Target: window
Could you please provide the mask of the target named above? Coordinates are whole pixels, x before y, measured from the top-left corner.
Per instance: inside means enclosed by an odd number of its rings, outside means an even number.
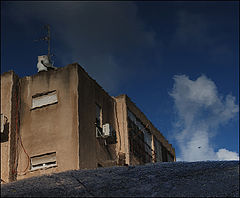
[[[162,160],[162,153],[161,144],[154,136],[154,140],[155,154],[156,154],[155,159],[156,162],[161,162]]]
[[[5,115],[1,113],[1,134],[0,141],[1,143],[6,142],[9,140],[9,124],[8,119]]]
[[[41,155],[35,156],[30,158],[31,162],[31,170],[35,170],[44,168],[48,168],[57,166],[56,159],[56,152],[51,152],[53,153],[49,153]]]
[[[33,109],[44,106],[52,104],[56,104],[58,102],[57,97],[56,90],[48,92],[47,92],[34,95],[33,97],[32,95],[32,109]]]
[[[167,157],[169,162],[173,162],[174,161],[174,157],[172,155],[171,153],[170,155],[169,151]]]
[[[97,104],[96,105],[96,126],[98,127],[102,127],[102,111],[101,107]]]
[[[152,138],[151,134],[148,130],[144,129],[143,131],[144,137],[145,146],[146,158],[146,162],[151,162],[152,160]]]
[[[96,105],[96,119],[95,123],[96,129],[96,137],[101,137],[102,135],[102,111],[101,107],[97,104]]]
[[[129,133],[129,137],[130,151],[139,161],[142,164],[146,163],[145,162],[145,156],[146,156],[144,140],[144,136],[143,132],[135,130],[130,130]]]
[[[1,113],[1,133],[3,133],[5,128],[5,124],[6,124],[8,120],[6,116],[5,115]]]
[[[136,116],[128,109],[127,112],[129,118],[132,122],[136,124],[137,122]]]
[[[168,152],[166,148],[163,146],[162,147],[162,160],[163,162],[167,162],[168,161],[167,152]]]
[[[152,153],[152,135],[151,133],[141,121],[140,119],[136,117],[134,113],[132,113],[128,108],[128,124],[129,136],[130,150],[133,154],[134,156],[138,158],[141,163],[145,163],[152,162],[153,158]]]

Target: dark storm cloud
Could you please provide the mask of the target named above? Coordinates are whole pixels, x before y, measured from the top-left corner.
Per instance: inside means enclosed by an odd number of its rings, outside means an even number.
[[[177,12],[177,21],[178,23],[176,29],[176,38],[175,38],[179,43],[184,44],[190,43],[196,45],[202,45],[207,43],[208,41],[207,30],[208,26],[205,17],[200,14],[192,13],[185,11],[181,10]]]
[[[137,11],[137,6],[131,2],[23,2],[12,2],[8,4],[9,11],[8,15],[17,22],[22,24],[26,31],[37,22],[42,25],[44,23],[48,23],[52,26],[52,30],[55,44],[62,47],[55,49],[56,58],[64,65],[74,62],[79,62],[87,71],[94,78],[105,88],[109,91],[117,88],[121,80],[122,84],[126,78],[133,76],[135,68],[129,63],[133,63],[136,65],[142,61],[142,50],[146,50],[154,47],[155,39],[155,35],[153,31],[147,31],[143,22],[138,16]],[[119,59],[124,60],[120,66]]]
[[[176,26],[175,33],[172,40],[171,45],[173,49],[177,47],[186,49],[186,47],[192,50],[203,50],[210,60],[221,63],[221,61],[216,61],[223,57],[232,59],[235,48],[237,44],[233,45],[235,36],[234,34],[230,37],[229,32],[237,32],[237,27],[235,22],[228,18],[233,16],[226,14],[226,10],[235,11],[234,6],[228,5],[225,10],[215,7],[207,7],[207,3],[204,9],[199,9],[192,7],[192,9],[179,9],[176,13]]]

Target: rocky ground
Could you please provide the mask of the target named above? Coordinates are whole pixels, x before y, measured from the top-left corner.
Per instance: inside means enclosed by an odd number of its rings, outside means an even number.
[[[150,164],[143,166],[114,167],[108,168],[100,168],[93,170],[78,170],[65,172],[26,179],[7,184],[1,185],[1,197],[26,197],[43,196],[72,197],[76,196],[85,197],[121,197],[125,196],[146,197],[239,197],[239,161],[209,161],[205,162],[170,162]]]

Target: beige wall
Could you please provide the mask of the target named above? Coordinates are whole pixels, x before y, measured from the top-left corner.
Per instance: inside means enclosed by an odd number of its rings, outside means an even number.
[[[114,111],[114,100],[100,86],[80,67],[78,67],[79,85],[79,104],[80,126],[80,160],[80,168],[96,168],[98,164],[105,166],[109,166],[116,165],[117,161],[116,151],[116,144],[109,144],[105,145],[105,139],[101,138],[96,138],[96,130],[95,126],[96,112],[96,103],[102,108],[102,124],[108,123],[116,130]]]
[[[124,117],[124,122],[127,125],[127,108],[136,115],[136,117],[140,119],[143,124],[151,131],[152,135],[152,145],[154,151],[154,147],[153,138],[154,137],[159,140],[164,147],[174,156],[174,161],[175,159],[175,151],[171,144],[169,144],[167,140],[164,137],[159,130],[156,129],[153,125],[141,111],[130,99],[127,95],[121,95],[115,98],[124,106],[123,104],[125,103],[124,112],[123,111],[120,113],[124,114],[121,116]],[[133,164],[132,165],[136,164],[140,164],[140,163],[134,156],[129,154],[129,152],[128,151],[129,160],[129,164]],[[125,141],[128,140],[128,131],[127,126],[126,126],[123,131],[124,131],[125,137],[124,136]],[[127,146],[125,147],[129,149],[129,146]],[[124,115],[125,113],[125,117]]]
[[[57,167],[44,170],[29,171],[29,161],[27,155],[21,150],[18,162],[18,179],[39,175],[44,173],[57,172],[73,169],[79,169],[79,157],[78,141],[79,137],[78,130],[78,85],[77,66],[71,65],[66,67],[57,69],[56,71],[41,72],[35,75],[25,77],[20,80],[21,86],[21,91],[20,128],[20,132],[23,144],[27,153],[30,157],[56,151]],[[35,109],[31,109],[32,101],[32,96],[36,94],[51,91],[56,90],[58,102],[59,103]],[[24,171],[28,165],[27,173],[24,173]]]
[[[95,102],[102,107],[102,123],[104,124],[108,123],[112,126],[113,130],[117,130],[115,123],[114,105],[114,101],[111,96],[108,95],[101,87],[96,84],[95,85]],[[101,164],[103,166],[112,166],[117,164],[116,145],[115,143],[111,144],[110,143],[110,142],[106,140],[107,145],[106,143],[105,145],[105,140],[101,138],[95,138],[96,144],[96,151],[97,163]]]
[[[17,111],[16,107],[17,91],[17,83],[18,77],[12,70],[1,75],[1,113],[2,113],[6,116],[8,120],[5,126],[4,131],[1,135],[1,179],[6,182],[13,181],[14,179],[13,167],[16,153],[16,128],[17,116],[16,118]]]
[[[128,137],[128,133],[127,116],[127,112],[126,99],[126,95],[121,95],[117,97],[115,97],[116,102],[116,106],[117,118],[116,122],[118,122],[119,128],[120,133],[117,133],[118,140],[117,151],[125,154],[126,161],[124,162],[129,165],[130,163],[129,143]]]

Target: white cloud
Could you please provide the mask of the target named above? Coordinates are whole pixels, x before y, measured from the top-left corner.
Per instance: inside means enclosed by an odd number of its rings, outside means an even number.
[[[186,161],[216,160],[231,159],[236,159],[239,153],[232,152],[225,149],[221,149],[217,152],[214,151],[214,147],[211,143],[211,138],[216,134],[218,127],[226,123],[235,116],[239,108],[235,103],[235,97],[228,95],[224,98],[218,94],[218,91],[215,83],[204,75],[202,75],[194,81],[185,75],[177,75],[173,78],[175,82],[173,89],[170,95],[174,99],[175,107],[177,111],[178,118],[175,124],[176,130],[176,139],[181,152],[179,159]]]
[[[230,151],[229,151],[226,149],[219,149],[217,153],[217,156],[219,160],[239,160],[239,155],[237,153]]]

